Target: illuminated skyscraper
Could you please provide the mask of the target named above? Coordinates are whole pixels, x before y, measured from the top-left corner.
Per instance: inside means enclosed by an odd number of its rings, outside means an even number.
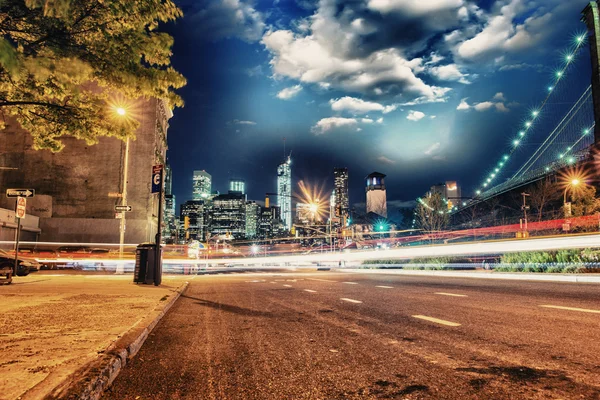
[[[343,219],[348,217],[349,211],[349,202],[348,179],[348,168],[334,168],[334,182],[335,204],[335,217],[339,219],[340,222],[343,222]]]
[[[199,171],[195,170],[193,174],[193,200],[201,200],[205,199],[209,197],[211,193],[211,175],[203,170]]]
[[[241,179],[230,179],[229,186],[229,191],[231,192],[235,192],[243,194],[245,194],[245,181]]]
[[[291,189],[291,157],[288,156],[286,161],[279,165],[277,171],[277,204],[280,209],[281,215],[281,219],[286,230],[290,230],[292,226],[292,209],[291,202],[292,198]]]

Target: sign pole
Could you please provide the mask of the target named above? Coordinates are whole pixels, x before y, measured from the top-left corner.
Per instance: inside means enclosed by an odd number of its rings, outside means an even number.
[[[18,255],[19,245],[21,226],[21,219],[17,214],[17,227],[15,237],[15,255],[14,268],[13,275],[15,276],[17,275],[18,263]],[[16,206],[16,210],[19,202],[19,198],[17,198]]]
[[[158,206],[157,229],[155,237],[155,243],[156,247],[154,271],[154,285],[157,286],[161,284],[162,278],[161,242],[162,236],[162,219],[163,205],[164,179],[164,170],[163,165],[153,165],[152,193],[158,193]]]

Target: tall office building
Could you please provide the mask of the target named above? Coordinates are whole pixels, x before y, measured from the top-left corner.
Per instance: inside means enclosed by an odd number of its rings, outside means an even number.
[[[205,199],[209,197],[211,193],[211,182],[212,178],[210,174],[203,170],[195,170],[193,174],[193,200],[201,200]]]
[[[387,210],[386,191],[384,179],[387,175],[377,172],[373,172],[365,178],[366,180],[366,213],[372,212],[387,218]]]
[[[246,204],[246,224],[245,228],[246,232],[246,239],[253,239],[257,237],[258,231],[259,216],[261,207],[254,201],[248,201]]]
[[[448,206],[448,209],[452,209],[453,207],[461,204],[461,190],[456,181],[447,181],[444,183],[440,183],[431,187],[430,192],[431,194],[435,193],[439,193]]]
[[[226,194],[220,194],[212,199],[212,208],[210,212],[210,220],[209,229],[211,236],[218,235],[224,235],[231,236],[236,239],[244,238],[246,234],[246,196],[237,192],[230,192]]]
[[[206,215],[205,202],[198,200],[189,200],[180,206],[180,222],[183,227],[182,239],[198,240],[202,241],[205,240],[206,232]]]
[[[241,179],[230,179],[229,184],[229,191],[238,193],[245,194],[245,181]]]
[[[340,222],[343,222],[343,219],[348,217],[349,211],[349,201],[348,178],[348,168],[334,168],[334,182],[335,204],[335,217],[339,219]]]
[[[331,192],[329,203],[329,220],[333,221],[335,217],[335,190]]]
[[[165,196],[167,195],[171,195],[172,193],[172,170],[168,162],[165,166],[165,183],[164,192]]]
[[[292,195],[291,191],[292,187],[291,178],[291,157],[288,156],[286,161],[280,164],[277,169],[277,204],[280,209],[281,217],[285,229],[289,231],[292,226]]]
[[[165,194],[164,199],[164,223],[162,235],[163,242],[167,244],[171,244],[176,243],[177,239],[176,210],[176,206],[175,195],[171,194]]]

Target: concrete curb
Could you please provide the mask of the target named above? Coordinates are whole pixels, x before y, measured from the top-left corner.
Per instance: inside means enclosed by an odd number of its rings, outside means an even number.
[[[100,398],[104,392],[113,382],[127,362],[136,355],[154,328],[188,287],[189,282],[185,282],[176,291],[174,296],[165,304],[154,309],[152,314],[139,325],[131,329],[118,340],[109,347],[102,357],[84,366],[74,373],[50,394],[44,399],[59,399],[96,400]]]
[[[547,281],[554,282],[591,283],[600,283],[600,275],[576,274],[524,273],[488,272],[469,272],[429,270],[408,270],[384,268],[364,269],[349,269],[341,268],[336,270],[341,272],[386,274],[399,275],[436,276],[464,278],[494,279],[517,280]]]

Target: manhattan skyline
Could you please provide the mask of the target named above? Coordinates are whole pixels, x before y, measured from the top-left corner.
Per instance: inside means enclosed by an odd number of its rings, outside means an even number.
[[[168,28],[175,38],[173,63],[188,79],[188,85],[180,91],[187,104],[171,119],[169,159],[174,171],[173,185],[178,201],[190,198],[192,170],[204,169],[213,175],[214,189],[225,192],[230,178],[245,178],[249,198],[259,200],[276,189],[276,167],[284,158],[283,137],[288,151],[293,150],[293,182],[304,181],[333,188],[332,175],[333,167],[348,167],[351,205],[364,202],[364,177],[375,170],[387,174],[388,201],[402,205],[413,201],[435,183],[454,180],[470,195],[478,188],[494,162],[507,150],[528,113],[545,98],[547,88],[578,35],[586,31],[578,16],[587,2],[489,1],[476,3],[462,0],[440,1],[425,7],[418,2],[366,1],[349,2],[263,1],[193,2],[185,0],[177,2],[186,16]],[[583,45],[568,73],[574,93],[580,93],[590,81],[589,51]],[[540,135],[546,133],[540,123]]]

